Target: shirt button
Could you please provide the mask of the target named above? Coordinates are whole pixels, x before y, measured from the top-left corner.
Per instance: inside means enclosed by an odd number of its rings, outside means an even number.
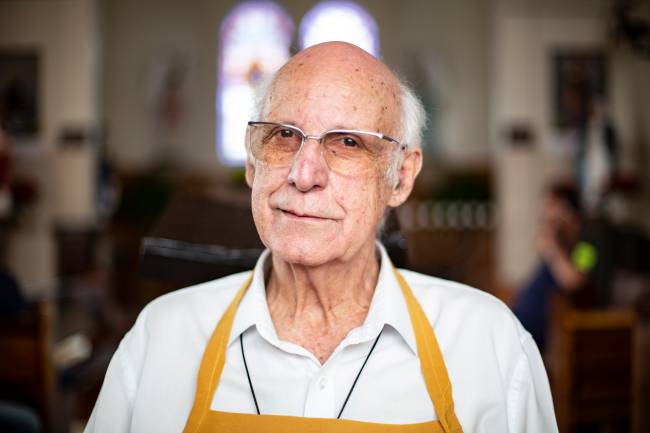
[[[319,382],[319,386],[322,391],[327,385],[328,381],[326,377],[322,377]]]

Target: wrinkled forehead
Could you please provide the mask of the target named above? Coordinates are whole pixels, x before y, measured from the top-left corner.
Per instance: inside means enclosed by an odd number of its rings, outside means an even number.
[[[295,56],[279,71],[266,104],[265,114],[270,120],[297,123],[319,124],[322,129],[342,128],[374,130],[389,134],[396,134],[400,120],[401,106],[399,82],[389,69],[367,53],[324,52],[315,52],[307,50]]]

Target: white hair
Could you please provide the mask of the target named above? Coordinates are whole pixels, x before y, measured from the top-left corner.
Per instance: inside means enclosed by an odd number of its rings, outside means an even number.
[[[277,72],[273,74],[263,78],[255,85],[254,92],[254,102],[251,115],[253,120],[257,121],[261,121],[265,120],[265,109],[272,90],[273,85],[277,77],[278,73]]]
[[[396,139],[410,148],[417,148],[421,147],[423,131],[426,124],[426,112],[420,100],[416,95],[412,88],[403,80],[399,79],[401,103],[401,114],[399,135]],[[251,114],[254,120],[265,120],[265,110],[274,84],[278,74],[276,73],[268,77],[261,79],[257,84],[255,88],[253,109]],[[393,158],[386,174],[386,179],[390,185],[395,186],[398,182],[398,172],[403,160],[404,153],[398,150]],[[254,163],[254,159],[249,149],[247,149],[249,160]]]
[[[422,103],[410,86],[403,80],[399,79],[400,88],[401,106],[400,135],[399,140],[410,148],[421,148],[423,131],[426,124],[426,113]],[[398,172],[403,160],[403,152],[397,151],[387,171],[386,176],[387,180],[390,185],[395,186],[398,182]]]
[[[261,121],[265,120],[266,114],[265,112],[267,103],[271,93],[273,85],[279,73],[277,73],[261,78],[254,88],[254,95],[253,104],[251,112],[251,119],[255,121]],[[247,158],[254,166],[256,161],[248,145],[248,139],[246,139],[245,146],[246,144]]]

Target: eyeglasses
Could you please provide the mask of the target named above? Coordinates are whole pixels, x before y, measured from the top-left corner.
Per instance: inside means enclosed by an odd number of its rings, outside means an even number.
[[[246,137],[247,144],[254,158],[272,166],[290,166],[307,139],[314,139],[320,143],[324,158],[331,170],[344,174],[364,172],[376,167],[390,158],[396,150],[403,151],[407,146],[388,136],[375,132],[337,129],[327,131],[319,136],[305,134],[302,130],[295,126],[270,122],[249,121]]]

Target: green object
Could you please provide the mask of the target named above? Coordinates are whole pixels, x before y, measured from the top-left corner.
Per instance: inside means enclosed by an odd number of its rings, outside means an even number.
[[[597,252],[594,246],[586,242],[582,241],[577,243],[572,252],[572,261],[579,271],[583,272],[587,272],[593,269],[597,262]]]

